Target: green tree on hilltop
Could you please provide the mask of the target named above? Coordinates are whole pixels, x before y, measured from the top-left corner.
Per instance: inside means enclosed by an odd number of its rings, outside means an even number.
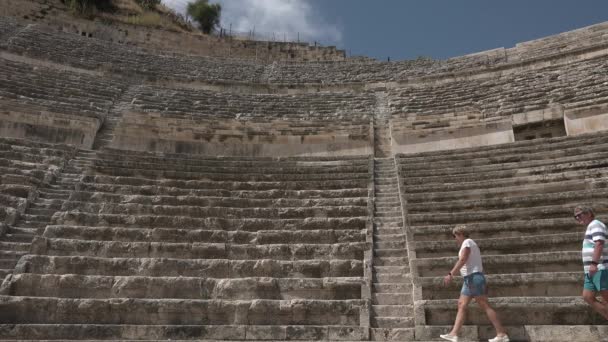
[[[187,7],[187,12],[190,17],[192,17],[195,22],[198,23],[200,28],[203,32],[208,34],[214,31],[219,25],[221,13],[221,4],[209,4],[207,0],[196,0],[196,1],[189,3]]]

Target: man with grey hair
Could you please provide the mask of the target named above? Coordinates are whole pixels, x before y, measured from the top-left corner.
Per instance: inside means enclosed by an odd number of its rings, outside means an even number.
[[[593,209],[587,206],[577,206],[574,210],[574,219],[580,224],[586,226],[586,230],[583,242],[582,251],[582,255],[585,277],[584,281],[583,298],[592,308],[606,319],[608,319],[608,247],[605,242],[608,236],[606,225],[600,221],[596,219]],[[596,298],[598,291],[603,300],[600,303]]]

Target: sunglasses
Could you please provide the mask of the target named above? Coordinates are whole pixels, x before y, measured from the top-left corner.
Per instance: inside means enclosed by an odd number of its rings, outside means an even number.
[[[585,214],[581,212],[582,213],[575,214],[574,217],[575,220],[580,220],[582,216],[583,215]]]

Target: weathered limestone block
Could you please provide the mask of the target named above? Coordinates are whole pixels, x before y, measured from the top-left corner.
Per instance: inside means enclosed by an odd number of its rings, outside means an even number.
[[[31,254],[21,257],[15,268],[15,273],[99,275],[115,276],[186,277],[225,278],[260,277],[292,278],[355,277],[363,277],[363,261],[357,260],[304,260],[292,261],[268,259],[258,260],[193,259],[115,258],[106,258],[75,256],[40,256]]]
[[[369,243],[364,242],[329,244],[279,244],[263,245],[208,243],[121,242],[107,241],[94,241],[35,237],[32,243],[31,253],[44,255],[83,256],[117,257],[124,258],[134,257],[139,258],[166,258],[195,259],[213,259],[252,260],[272,258],[279,260],[337,259],[347,259],[362,260],[364,251],[369,248]]]
[[[259,244],[304,243],[310,244],[319,242],[326,243],[341,243],[365,241],[366,230],[323,230],[301,231],[260,231],[256,232],[213,230],[166,229],[161,228],[147,229],[139,228],[135,229],[127,228],[92,227],[50,225],[45,228],[43,236],[49,238],[61,238],[68,239],[114,241],[133,242],[196,242],[246,244],[246,243]]]
[[[297,324],[358,326],[361,300],[329,301],[307,300],[254,300],[250,301],[157,299],[77,299],[0,296],[0,316],[3,322],[12,323],[79,323],[96,322],[100,324],[171,324],[177,322],[186,325],[208,324],[215,325],[237,324],[262,325],[290,325]]]
[[[244,300],[263,299],[314,299],[337,300],[360,299],[362,280],[358,278],[246,278],[224,279],[188,277],[122,277],[67,275],[49,275],[27,274],[14,274],[7,286],[11,289],[8,294],[15,296],[26,296],[72,298],[172,298]]]
[[[205,217],[262,218],[268,218],[289,219],[315,217],[350,217],[367,216],[367,204],[363,206],[344,205],[336,206],[294,207],[249,207],[245,208],[231,207],[213,207],[191,206],[183,205],[179,206],[161,205],[147,205],[135,203],[102,203],[76,202],[66,201],[62,207],[64,211],[78,210],[91,213],[108,214],[135,215],[174,216],[183,216],[193,218]]]
[[[278,230],[317,230],[330,229],[334,230],[349,229],[366,229],[367,216],[335,218],[318,218],[310,217],[306,218],[290,219],[246,218],[193,218],[184,216],[130,215],[101,214],[77,212],[72,212],[58,212],[53,215],[52,220],[53,224],[95,227],[128,227],[137,228],[142,227],[163,228],[198,229],[204,228],[210,230],[245,231]]]

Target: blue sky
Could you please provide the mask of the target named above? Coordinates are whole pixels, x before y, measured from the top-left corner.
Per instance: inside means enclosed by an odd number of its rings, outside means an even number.
[[[233,30],[247,33],[255,30],[256,36],[264,35],[270,39],[283,40],[296,40],[317,41],[325,45],[334,45],[346,50],[348,55],[363,55],[385,60],[390,56],[392,60],[412,59],[421,56],[443,59],[500,47],[511,47],[518,43],[587,26],[608,20],[608,0],[506,0],[502,1],[482,0],[374,0],[209,0],[223,5],[222,25],[227,28],[231,25]],[[169,5],[182,12],[188,0],[162,0]]]

